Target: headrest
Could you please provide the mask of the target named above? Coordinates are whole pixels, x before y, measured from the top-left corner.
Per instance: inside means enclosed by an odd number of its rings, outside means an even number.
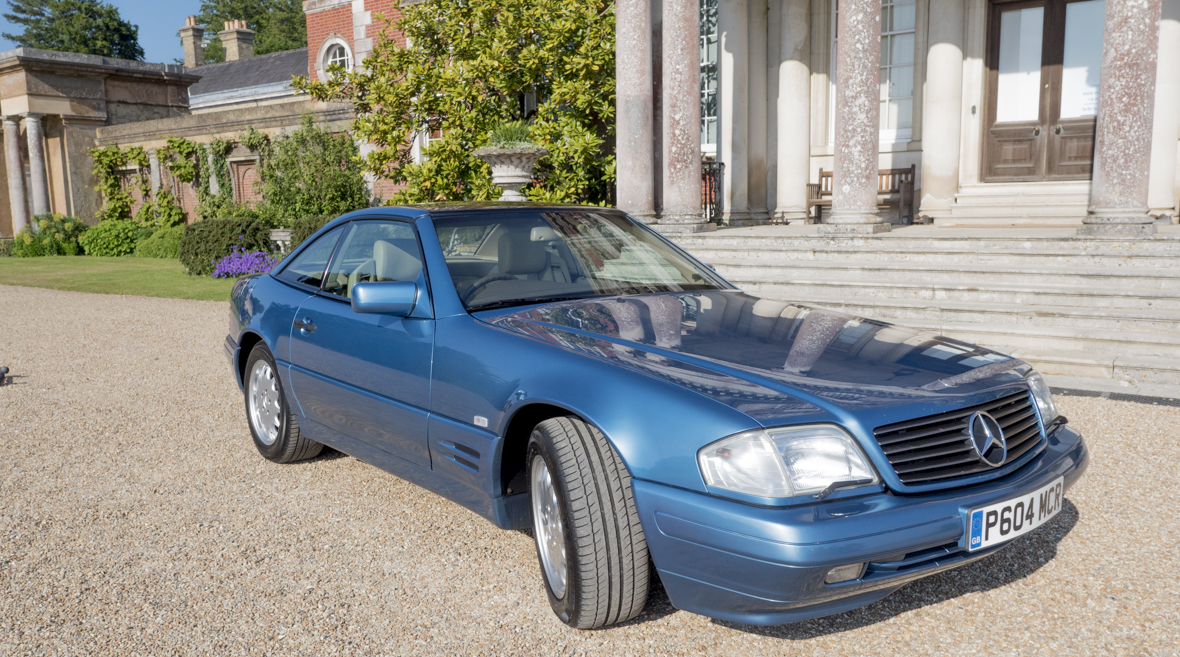
[[[532,242],[552,242],[560,239],[560,237],[552,227],[544,226],[532,228],[530,234]]]
[[[546,248],[544,242],[533,242],[530,234],[516,233],[506,233],[500,236],[498,244],[498,250],[499,272],[503,274],[516,275],[522,275],[539,273],[545,268],[548,262]]]
[[[375,267],[376,278],[380,281],[415,281],[422,269],[422,265],[416,254],[411,253],[387,241],[378,240],[374,244],[373,256]]]

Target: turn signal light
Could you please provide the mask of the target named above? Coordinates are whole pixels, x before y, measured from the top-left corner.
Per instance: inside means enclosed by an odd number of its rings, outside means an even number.
[[[863,569],[864,563],[857,563],[840,566],[832,569],[827,573],[825,579],[825,584],[834,584],[854,580],[859,578]]]

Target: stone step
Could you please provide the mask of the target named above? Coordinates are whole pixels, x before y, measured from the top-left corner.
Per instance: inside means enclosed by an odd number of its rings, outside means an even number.
[[[809,305],[814,305],[837,309],[852,315],[889,321],[897,324],[908,325],[914,322],[947,322],[957,324],[1006,324],[1015,332],[1027,326],[1038,327],[1059,327],[1115,331],[1154,332],[1180,332],[1180,310],[1144,310],[1059,306],[1050,308],[1017,303],[971,302],[936,300],[931,301],[864,297],[842,299],[812,295],[787,297],[764,290],[750,291],[754,294]]]
[[[955,252],[970,254],[993,253],[1006,254],[1015,253],[1069,255],[1079,256],[1089,254],[1137,256],[1143,255],[1180,256],[1180,234],[1161,234],[1146,238],[1131,239],[1109,236],[1081,237],[1077,236],[1027,237],[1019,235],[1034,229],[1011,229],[1017,234],[1011,237],[999,237],[992,235],[970,235],[971,229],[951,229],[929,228],[918,234],[911,232],[926,227],[912,227],[892,233],[884,233],[869,237],[852,236],[834,237],[805,233],[795,234],[770,232],[763,226],[763,233],[753,232],[760,229],[725,229],[710,233],[687,234],[676,237],[676,242],[690,252],[695,248],[736,248],[793,251],[859,252],[883,251],[910,254]],[[946,231],[939,236],[936,231]]]
[[[1033,280],[1042,285],[1079,286],[1094,289],[1180,291],[1180,268],[1132,268],[1128,269],[1042,266],[1019,269],[972,265],[928,264],[917,267],[903,263],[850,263],[815,261],[785,263],[769,261],[759,262],[744,260],[704,260],[723,276],[744,281],[775,282],[790,282],[797,279],[915,283],[935,281],[940,283],[1003,284],[1019,285]]]
[[[975,344],[996,348],[1007,353],[1025,351],[1073,352],[1081,356],[1097,354],[1109,354],[1123,356],[1180,358],[1180,334],[1162,332],[1111,331],[1100,329],[1065,327],[1015,326],[1005,323],[962,323],[909,319],[903,325],[927,330]]]
[[[1048,351],[1040,349],[1019,349],[1006,352],[1029,363],[1040,372],[1051,375],[1108,379],[1151,385],[1180,385],[1180,358],[1127,356],[1112,354],[1101,354],[1066,351]]]
[[[1040,306],[1052,309],[1062,306],[1094,308],[1180,311],[1180,294],[1170,291],[1150,291],[1103,289],[1073,285],[1066,286],[989,284],[985,285],[932,282],[900,283],[876,281],[840,281],[793,278],[786,282],[764,282],[733,277],[729,281],[749,292],[781,299],[826,299],[850,303],[872,303],[872,299],[887,299],[971,303],[979,302],[1019,304],[1024,308]]]
[[[1180,261],[1180,250],[1173,254],[1151,253],[1145,254],[1116,251],[1099,251],[1058,253],[1015,249],[997,249],[988,251],[953,249],[911,251],[891,248],[872,249],[867,247],[851,249],[827,248],[797,248],[793,246],[776,246],[741,240],[728,240],[724,242],[704,242],[688,245],[688,251],[703,261],[740,259],[761,262],[766,261],[792,265],[799,262],[822,261],[877,263],[909,263],[915,266],[929,264],[974,264],[1020,268],[1028,266],[1059,266],[1121,268],[1155,268],[1176,267]]]

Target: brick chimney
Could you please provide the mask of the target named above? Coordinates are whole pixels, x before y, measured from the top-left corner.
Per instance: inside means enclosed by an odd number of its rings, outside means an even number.
[[[194,68],[201,66],[204,62],[203,42],[204,28],[196,24],[196,16],[186,17],[186,26],[180,29],[179,33],[181,37],[184,51],[184,57],[185,67]]]
[[[222,42],[225,54],[225,61],[236,61],[252,57],[254,53],[254,44],[255,32],[247,28],[247,23],[244,19],[224,22],[225,29],[217,34]]]

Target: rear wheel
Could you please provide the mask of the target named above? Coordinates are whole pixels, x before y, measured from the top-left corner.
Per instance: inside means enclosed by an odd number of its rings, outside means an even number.
[[[321,452],[323,445],[303,436],[294,415],[290,413],[274,359],[267,347],[260,343],[251,352],[246,363],[245,392],[246,413],[255,445],[262,456],[277,463],[286,463],[315,457]]]
[[[563,622],[578,629],[591,629],[622,622],[640,614],[646,602],[650,577],[648,551],[632,495],[630,476],[616,452],[600,431],[576,418],[562,417],[541,422],[532,433],[526,458],[538,556],[551,607]]]

